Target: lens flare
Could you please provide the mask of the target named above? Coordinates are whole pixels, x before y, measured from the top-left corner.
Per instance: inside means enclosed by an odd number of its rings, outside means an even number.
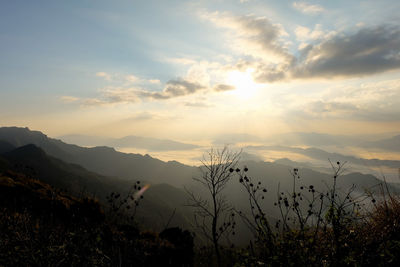
[[[142,196],[143,194],[150,186],[150,184],[147,184],[143,186],[139,191],[135,193],[134,198],[135,199],[136,199],[140,198],[141,194]]]

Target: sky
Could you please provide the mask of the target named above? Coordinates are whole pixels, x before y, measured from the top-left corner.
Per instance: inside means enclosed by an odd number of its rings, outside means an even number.
[[[192,143],[206,143],[225,136],[241,136],[243,142],[297,132],[352,136],[392,136],[400,133],[400,0],[367,1],[263,1],[255,0],[137,1],[129,0],[33,1],[5,0],[0,2],[0,126],[22,126],[41,131],[51,136],[74,134],[115,137],[131,135],[170,139]]]

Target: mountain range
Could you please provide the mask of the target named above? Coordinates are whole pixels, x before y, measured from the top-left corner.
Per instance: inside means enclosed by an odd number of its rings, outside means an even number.
[[[156,228],[162,228],[172,215],[171,223],[183,227],[189,227],[192,216],[190,208],[186,206],[187,200],[187,195],[184,188],[207,198],[207,191],[191,178],[200,176],[199,168],[185,165],[175,161],[164,162],[147,155],[120,153],[113,148],[104,146],[88,148],[62,142],[61,140],[50,138],[38,131],[32,131],[27,128],[3,127],[0,130],[0,173],[9,170],[18,171],[34,178],[40,179],[53,186],[71,191],[76,194],[84,192],[92,194],[104,200],[106,196],[112,192],[126,192],[138,179],[144,184],[151,184],[150,188],[145,192],[139,215],[144,223],[152,224]],[[245,166],[249,169],[248,175],[256,181],[260,181],[268,191],[263,204],[271,217],[279,216],[272,204],[276,199],[278,191],[285,192],[290,192],[293,184],[293,177],[290,171],[298,167],[301,178],[296,185],[314,186],[324,191],[332,182],[332,175],[314,170],[310,166],[287,160],[268,162],[247,160],[239,163],[239,169]],[[338,177],[338,187],[346,190],[354,184],[357,191],[362,192],[367,189],[376,188],[382,181],[373,176],[359,173],[348,173]],[[227,185],[225,192],[228,201],[239,210],[248,210],[248,199],[236,176]],[[398,184],[389,184],[390,190],[400,192]]]
[[[165,139],[161,139],[146,137],[135,136],[131,135],[120,138],[113,138],[99,137],[83,135],[71,134],[73,135],[64,135],[59,137],[61,140],[78,145],[85,146],[107,146],[119,148],[128,148],[145,149],[149,151],[170,151],[189,150],[194,149],[200,146]]]

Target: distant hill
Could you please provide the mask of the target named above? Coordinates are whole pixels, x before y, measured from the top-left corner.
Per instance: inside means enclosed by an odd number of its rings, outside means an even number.
[[[378,149],[391,151],[398,152],[400,151],[400,135],[397,135],[390,138],[378,140],[379,141],[373,141],[364,143],[364,146],[368,148],[378,148]]]
[[[255,151],[260,150],[269,151],[267,150],[276,151],[283,151],[290,152],[306,156],[313,159],[321,161],[328,161],[328,159],[339,160],[343,162],[345,161],[362,166],[368,166],[381,167],[383,166],[397,169],[400,165],[400,160],[390,160],[370,159],[360,158],[353,156],[345,155],[338,153],[333,153],[325,151],[321,149],[312,147],[308,148],[293,147],[283,146],[247,146],[246,149]]]
[[[120,138],[111,138],[97,137],[82,135],[75,135],[68,135],[60,136],[59,138],[64,141],[74,144],[82,146],[106,146],[122,148],[132,148],[145,149],[151,151],[170,151],[189,150],[194,149],[200,146],[165,139],[161,139],[146,137],[135,136],[131,135]]]

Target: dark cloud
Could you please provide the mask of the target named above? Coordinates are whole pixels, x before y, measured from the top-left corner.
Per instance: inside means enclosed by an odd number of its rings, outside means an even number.
[[[315,45],[310,45],[300,51],[301,53],[299,60],[292,70],[292,76],[296,78],[321,77],[352,76],[359,76],[383,72],[389,70],[400,68],[400,31],[398,27],[388,26],[380,26],[376,27],[364,28],[353,34],[344,35],[338,35],[331,39]]]
[[[290,69],[290,64],[269,65],[259,64],[258,65],[255,69],[254,78],[256,82],[264,83],[269,82],[274,82],[278,81],[283,80],[286,78],[289,73]]]
[[[138,90],[137,92],[136,90],[136,95],[141,98],[158,99],[167,99],[171,97],[171,96],[168,95],[163,93],[164,92],[155,92],[142,90]]]
[[[290,66],[292,66],[295,61],[295,57],[289,53],[286,47],[282,45],[281,38],[285,33],[279,25],[274,24],[268,19],[264,17],[246,16],[237,18],[244,31],[248,32],[248,42],[256,47],[262,48],[260,52],[250,52],[251,56],[259,59],[253,62],[255,69],[254,77],[257,82],[274,82],[286,78]],[[270,58],[272,62],[265,62],[265,59],[260,59],[265,57]]]
[[[84,105],[104,105],[118,103],[133,103],[137,102],[141,99],[148,99],[161,100],[166,99],[193,94],[199,91],[208,88],[198,83],[179,79],[177,80],[172,80],[168,81],[162,91],[148,91],[143,89],[137,88],[109,88],[103,92],[101,99],[88,99],[84,100]]]
[[[224,84],[216,84],[218,85],[214,86],[214,90],[218,92],[229,91],[234,90],[235,88],[235,86]]]
[[[296,56],[290,54],[279,39],[279,33],[278,28],[265,19],[256,20],[253,16],[246,19],[239,18],[250,32],[250,27],[254,27],[255,34],[248,37],[250,42],[260,45],[265,52],[270,52],[282,59],[277,63],[268,62],[264,59],[258,59],[248,60],[245,65],[255,68],[254,79],[259,82],[273,82],[288,79],[297,79],[316,78],[323,77],[327,78],[340,77],[355,77],[379,73],[400,68],[400,31],[399,27],[386,25],[371,27],[366,27],[352,33],[333,34],[320,39],[319,43],[310,44],[299,50]],[[243,62],[239,62],[238,66],[243,65]]]
[[[169,97],[173,97],[187,95],[195,93],[200,90],[205,89],[206,87],[200,84],[195,82],[191,82],[184,80],[172,80],[168,81],[165,88],[164,89],[163,93]]]
[[[249,37],[250,41],[261,46],[263,50],[270,52],[288,59],[291,59],[293,56],[288,53],[287,49],[283,47],[279,40],[282,35],[282,28],[277,25],[273,24],[268,18],[262,17],[257,17],[253,15],[246,16],[242,16],[237,18],[238,22]]]
[[[298,51],[293,53],[288,50],[288,44],[284,42],[287,34],[281,25],[272,23],[268,18],[251,15],[245,16],[237,16],[215,13],[208,17],[219,26],[224,28],[233,29],[233,45],[244,55],[248,57],[246,65],[255,68],[254,78],[260,82],[272,82],[287,79],[299,78],[334,77],[350,77],[367,75],[400,68],[400,28],[396,25],[384,25],[359,28],[355,31],[338,33],[334,32],[325,33],[319,29],[320,38],[313,38],[313,43],[308,44]],[[303,8],[313,7],[316,11],[317,6],[312,6],[303,4]],[[243,65],[243,60],[237,66]]]
[[[271,82],[280,80],[286,77],[288,67],[295,61],[295,57],[289,52],[287,47],[283,42],[282,37],[288,35],[280,24],[275,24],[265,17],[258,17],[254,15],[238,16],[234,16],[228,13],[216,13],[205,15],[208,19],[214,22],[217,26],[231,30],[232,37],[230,44],[234,50],[238,50],[248,58],[245,60],[239,60],[235,67],[240,70],[245,70],[249,67],[256,69],[255,77],[258,82]]]
[[[200,90],[206,89],[206,87],[198,83],[179,79],[177,80],[171,80],[167,82],[165,87],[164,87],[163,91],[159,92],[155,92],[142,90],[137,90],[136,93],[140,98],[158,99],[167,99],[182,96],[193,94]]]

